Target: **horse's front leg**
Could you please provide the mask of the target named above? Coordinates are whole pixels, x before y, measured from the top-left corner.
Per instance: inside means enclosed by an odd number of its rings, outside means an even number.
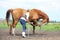
[[[45,19],[43,19],[39,26],[43,26],[43,25],[47,24],[47,20]]]
[[[37,20],[34,20],[33,25],[33,34],[35,34],[35,26],[38,26]]]
[[[10,36],[12,33],[12,24],[10,24],[9,29],[10,27],[9,32]]]
[[[35,34],[35,26],[33,26],[33,34]]]
[[[35,26],[32,21],[31,24],[33,27],[33,34],[35,34]]]

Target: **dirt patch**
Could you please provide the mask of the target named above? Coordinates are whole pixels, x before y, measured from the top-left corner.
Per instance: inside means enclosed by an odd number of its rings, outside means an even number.
[[[42,30],[36,30],[36,31],[35,35],[32,34],[32,30],[29,30],[29,36],[28,36],[27,32],[28,34],[28,30],[26,33],[27,37],[26,38],[22,38],[21,33],[22,31],[20,29],[16,29],[15,33],[17,34],[14,36],[9,35],[8,31],[9,33],[8,29],[0,29],[0,40],[60,40],[60,31],[47,32]]]

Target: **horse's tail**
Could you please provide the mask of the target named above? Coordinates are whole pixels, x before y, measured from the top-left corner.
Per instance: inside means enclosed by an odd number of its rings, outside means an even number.
[[[10,14],[10,12],[11,14],[13,10],[11,9],[9,9],[6,14],[6,21],[8,26],[9,26],[9,22],[8,22]]]

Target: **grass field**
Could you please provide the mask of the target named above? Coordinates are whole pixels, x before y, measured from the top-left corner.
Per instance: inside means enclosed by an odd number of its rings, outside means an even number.
[[[39,28],[41,27],[36,26],[36,30],[43,30],[48,31],[53,31],[60,30],[60,23],[49,23],[49,24],[42,26],[41,29]],[[6,23],[0,23],[0,29],[7,28],[9,28]],[[18,23],[16,27],[16,28],[21,29],[22,29],[22,27],[20,23]],[[28,24],[26,26],[30,29],[32,29],[32,26]]]

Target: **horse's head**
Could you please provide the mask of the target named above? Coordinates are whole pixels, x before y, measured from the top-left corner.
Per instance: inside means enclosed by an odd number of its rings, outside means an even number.
[[[48,15],[40,10],[34,9],[32,9],[30,13],[31,14],[32,14],[31,20],[33,17],[33,21],[34,19],[38,21],[40,19],[44,19],[38,24],[37,22],[35,23],[41,26],[48,23],[49,22],[49,18]]]
[[[41,26],[45,25],[49,23],[49,17],[45,15],[44,19],[43,17],[41,23],[38,25]]]

